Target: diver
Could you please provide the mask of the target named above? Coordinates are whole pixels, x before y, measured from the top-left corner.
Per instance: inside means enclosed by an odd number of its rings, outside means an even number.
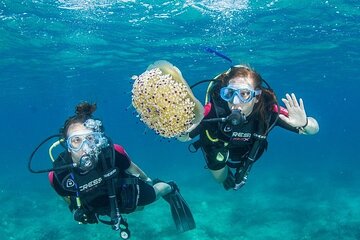
[[[160,180],[151,180],[129,157],[123,147],[112,143],[111,139],[105,135],[102,122],[92,116],[97,104],[90,104],[84,101],[76,106],[76,114],[65,121],[64,125],[60,130],[60,141],[66,149],[53,162],[53,169],[35,171],[31,167],[31,162],[35,153],[44,142],[35,149],[30,158],[28,167],[31,172],[38,173],[49,171],[49,179],[57,194],[63,197],[69,205],[69,209],[73,214],[74,220],[84,224],[104,223],[112,226],[113,230],[120,230],[120,237],[127,240],[130,236],[127,221],[121,216],[138,210],[162,197],[169,203],[173,219],[179,232],[184,232],[195,228],[195,223],[191,212],[187,204],[181,195],[178,186],[172,181],[167,183]]]
[[[232,189],[237,190],[245,184],[252,166],[261,156],[267,148],[267,134],[276,126],[300,134],[313,135],[319,131],[319,125],[315,119],[307,116],[302,98],[298,100],[294,94],[287,94],[282,100],[286,108],[280,107],[273,91],[257,72],[245,65],[237,65],[232,67],[227,71],[215,77],[209,84],[204,107],[204,117],[197,127],[178,136],[179,141],[188,141],[199,135],[199,140],[189,145],[189,150],[196,152],[201,147],[208,168],[217,182],[222,183],[226,190]]]

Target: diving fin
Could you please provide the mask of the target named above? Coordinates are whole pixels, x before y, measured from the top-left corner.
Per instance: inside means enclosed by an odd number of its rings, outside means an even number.
[[[172,217],[176,226],[178,232],[183,232],[194,229],[196,226],[193,216],[190,209],[188,205],[181,195],[179,189],[175,183],[176,182],[168,182],[168,184],[172,186],[173,191],[167,194],[168,195],[163,196],[164,200],[168,202],[170,205]]]

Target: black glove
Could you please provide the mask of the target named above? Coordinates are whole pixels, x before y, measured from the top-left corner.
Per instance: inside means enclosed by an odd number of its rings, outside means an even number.
[[[82,208],[79,208],[74,211],[74,220],[82,223],[85,224],[89,223],[90,224],[98,223],[98,220],[94,213],[92,213],[88,211],[87,210]]]

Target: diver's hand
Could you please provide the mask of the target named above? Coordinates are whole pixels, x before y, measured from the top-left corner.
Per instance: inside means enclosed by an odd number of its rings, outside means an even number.
[[[186,132],[184,133],[183,133],[177,136],[176,137],[177,140],[183,142],[190,141],[191,139],[189,135],[190,134]]]
[[[300,97],[299,102],[298,102],[296,97],[294,93],[290,94],[292,95],[286,94],[286,100],[284,97],[282,100],[284,103],[288,111],[288,117],[285,116],[281,114],[279,116],[281,120],[282,120],[291,126],[296,127],[302,127],[306,125],[308,120],[307,119],[306,113],[304,107],[303,101]]]
[[[96,214],[91,213],[88,211],[82,208],[79,208],[74,211],[74,220],[79,222],[80,223],[86,224],[89,223],[89,224],[98,223],[98,221],[95,215]]]

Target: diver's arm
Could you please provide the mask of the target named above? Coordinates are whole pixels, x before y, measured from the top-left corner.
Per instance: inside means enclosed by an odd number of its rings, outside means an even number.
[[[281,114],[279,115],[280,119],[291,126],[296,128],[298,129],[300,134],[304,134],[311,135],[316,134],[319,130],[319,126],[317,121],[312,117],[307,117],[306,114],[304,107],[303,101],[300,97],[299,102],[298,102],[294,93],[290,94],[292,95],[286,94],[286,100],[284,97],[282,100],[284,103],[286,107],[288,112],[288,116],[283,115]]]
[[[190,138],[189,133],[184,133],[178,136],[176,136],[176,138],[178,141],[185,142],[192,140],[192,138]]]
[[[60,183],[56,173],[54,173],[54,177],[50,179],[51,183],[51,184],[56,193],[65,201],[68,206],[70,211],[72,212],[76,207],[76,205],[74,201],[71,200],[75,200],[75,198],[71,196],[71,192],[69,192],[65,191],[63,187],[61,187],[61,183]]]
[[[151,183],[151,180],[137,165],[132,162],[131,161],[130,167],[125,171],[130,174],[138,177],[144,181],[149,183],[150,181]]]
[[[183,133],[176,137],[177,140],[183,142],[189,141],[191,140],[199,134],[197,134],[199,127],[200,129],[200,125],[199,124],[196,128],[189,132],[187,132]]]
[[[203,127],[202,123],[200,121],[200,124],[199,124],[194,128],[190,131],[188,132],[186,132],[176,137],[176,139],[182,142],[190,141],[191,140],[200,134],[201,131]]]

